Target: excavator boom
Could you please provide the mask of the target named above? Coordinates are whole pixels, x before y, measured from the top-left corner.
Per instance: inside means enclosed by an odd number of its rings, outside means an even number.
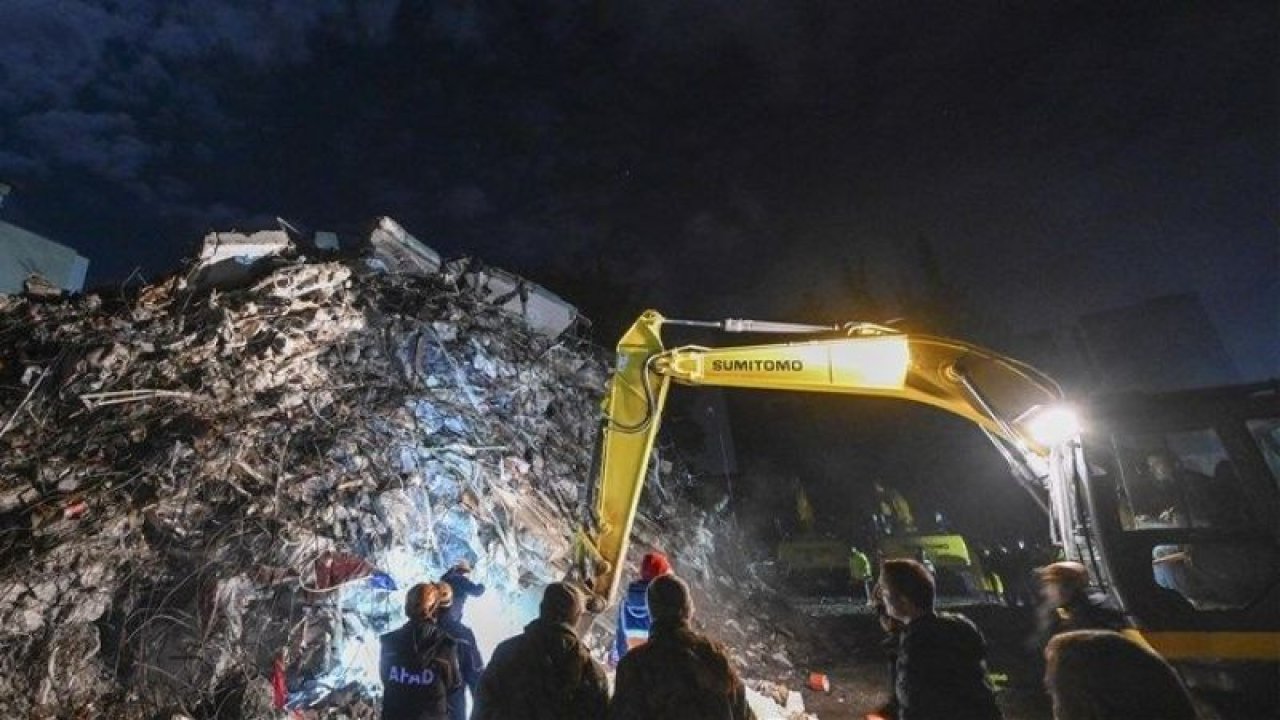
[[[607,605],[616,593],[639,500],[670,383],[726,387],[832,393],[910,400],[939,408],[970,420],[1011,449],[1011,456],[1027,460],[1048,458],[1051,442],[1040,437],[1039,425],[1063,399],[1055,382],[1027,365],[982,348],[951,339],[909,335],[874,325],[853,325],[842,331],[814,326],[774,325],[809,332],[820,328],[829,336],[811,341],[715,348],[692,346],[665,349],[661,335],[666,318],[652,309],[642,314],[618,343],[616,364],[605,398],[598,461],[588,502],[590,514],[579,537],[584,562],[593,568],[587,579],[598,604]],[[738,325],[751,332],[769,324]]]

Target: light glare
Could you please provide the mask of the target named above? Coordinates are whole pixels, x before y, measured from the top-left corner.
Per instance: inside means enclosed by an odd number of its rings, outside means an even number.
[[[1079,434],[1081,428],[1078,416],[1074,410],[1065,406],[1057,405],[1041,409],[1030,417],[1026,424],[1027,432],[1034,441],[1045,447],[1051,447],[1059,444]]]
[[[832,349],[832,362],[835,372],[844,383],[872,389],[897,389],[904,386],[910,359],[909,345],[906,336],[888,336],[873,338],[861,338],[844,343]]]

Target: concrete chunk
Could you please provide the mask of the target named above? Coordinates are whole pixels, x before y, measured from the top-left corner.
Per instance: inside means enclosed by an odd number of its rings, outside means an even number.
[[[213,232],[205,236],[197,264],[195,284],[200,287],[222,287],[243,284],[251,278],[254,266],[262,260],[283,255],[293,251],[294,247],[287,233],[280,231],[260,231],[249,234],[234,232]]]
[[[375,260],[379,261],[387,271],[422,277],[433,276],[440,270],[441,259],[439,254],[410,234],[394,220],[383,216],[369,238]]]
[[[483,294],[486,299],[501,306],[506,311],[523,318],[531,330],[552,338],[557,337],[570,327],[579,316],[576,308],[545,288],[511,273],[495,269],[487,269],[468,273],[464,277],[467,285]]]

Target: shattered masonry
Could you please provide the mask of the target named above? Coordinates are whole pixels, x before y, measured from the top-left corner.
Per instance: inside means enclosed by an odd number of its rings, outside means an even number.
[[[384,218],[367,253],[324,263],[300,257],[287,242],[236,272],[213,279],[208,264],[117,299],[92,295],[55,301],[0,295],[0,717],[69,716],[153,717],[160,710],[197,717],[282,717],[280,703],[311,717],[376,717],[367,653],[378,632],[400,623],[399,602],[407,582],[438,576],[453,560],[468,558],[498,606],[511,609],[502,632],[527,620],[529,594],[565,573],[581,483],[587,474],[607,353],[513,315],[511,296],[499,296],[402,242],[389,252],[401,227]],[[718,561],[709,519],[684,505],[667,503],[664,515],[682,514],[678,536],[642,517],[637,546],[658,535],[700,592],[746,595],[765,591],[736,564]],[[735,611],[731,623],[711,628],[760,672],[789,664],[757,617]],[[595,642],[602,647],[612,619],[602,618]],[[258,247],[279,242],[253,236]]]

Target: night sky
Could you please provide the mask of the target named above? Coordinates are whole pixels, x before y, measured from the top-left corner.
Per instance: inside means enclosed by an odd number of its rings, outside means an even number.
[[[390,214],[446,254],[471,254],[544,282],[598,318],[606,334],[644,305],[675,315],[795,318],[795,312],[881,320],[910,308],[919,247],[929,246],[944,277],[978,313],[1016,329],[1035,330],[1079,315],[1170,292],[1199,291],[1245,378],[1280,373],[1280,261],[1277,257],[1277,10],[1274,2],[854,2],[651,0],[642,3],[425,0],[182,2],[4,0],[0,34],[0,176],[18,187],[3,215],[75,247],[92,260],[91,283],[117,282],[137,266],[152,277],[171,268],[207,229],[272,227],[277,214],[310,229],[362,232],[377,215]],[[846,291],[855,270],[866,293],[853,299]]]
[[[686,0],[599,1],[342,0],[201,2],[0,0],[0,177],[16,187],[1,216],[75,247],[92,260],[90,284],[118,283],[137,267],[149,279],[173,269],[207,230],[274,228],[276,215],[304,228],[362,235],[378,215],[390,215],[447,255],[470,254],[538,280],[584,309],[606,345],[645,306],[676,316],[819,320],[906,318],[905,326],[987,341],[1053,326],[1088,313],[1175,292],[1198,292],[1244,379],[1280,375],[1280,288],[1277,9],[1275,2],[1006,2]],[[846,473],[848,457],[821,453],[853,432],[915,434],[916,410],[878,410],[874,425],[855,415],[813,432],[791,459],[815,475]],[[857,455],[856,462],[878,466],[938,449],[909,443]],[[959,482],[941,493],[981,514],[983,494]],[[751,454],[751,430],[739,444]]]
[[[1017,328],[1037,329],[1086,312],[1175,291],[1199,291],[1245,377],[1261,377],[1280,369],[1280,262],[1277,258],[1277,15],[1274,3],[975,3],[670,1],[567,3],[438,1],[156,3],[5,1],[0,38],[0,175],[18,187],[5,216],[74,246],[93,260],[93,282],[120,280],[136,266],[152,276],[171,268],[206,229],[271,227],[277,214],[307,228],[358,232],[379,214],[390,214],[447,254],[472,254],[545,282],[612,327],[644,305],[675,314],[783,317],[795,312],[865,318],[844,291],[854,268],[878,301],[868,314],[893,315],[918,281],[915,249],[927,243],[947,280],[981,313]]]

